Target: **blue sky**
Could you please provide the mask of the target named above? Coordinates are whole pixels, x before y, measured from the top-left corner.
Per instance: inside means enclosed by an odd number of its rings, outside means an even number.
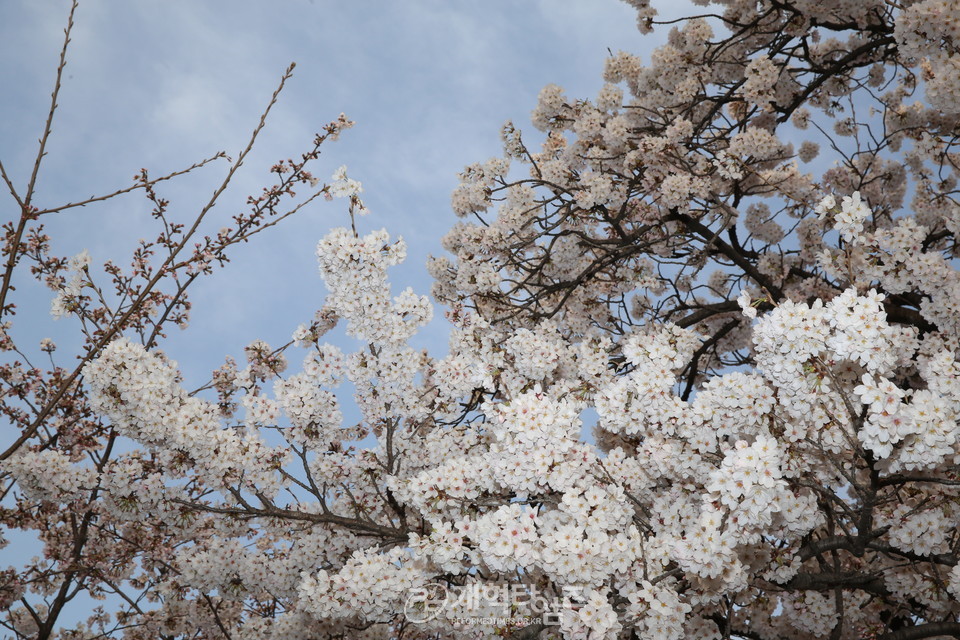
[[[430,291],[424,263],[428,253],[440,254],[439,238],[455,222],[448,199],[463,166],[499,154],[499,127],[509,118],[524,128],[541,86],[553,82],[563,86],[571,97],[593,97],[602,84],[600,75],[607,49],[648,53],[655,39],[639,36],[632,8],[615,0],[488,0],[482,3],[441,0],[390,2],[141,0],[135,3],[89,0],[80,3],[57,119],[39,186],[40,205],[56,204],[125,186],[142,166],[159,176],[222,149],[233,155],[241,149],[284,68],[294,60],[298,67],[255,152],[215,214],[212,230],[222,227],[249,194],[258,192],[273,161],[301,153],[322,125],[344,112],[358,124],[326,149],[315,170],[324,178],[343,163],[365,186],[365,199],[372,212],[363,224],[403,236],[409,244],[409,261],[393,273],[394,287]],[[279,344],[322,303],[324,289],[315,269],[315,242],[331,227],[347,222],[343,203],[319,203],[295,219],[235,251],[233,264],[193,288],[194,312],[190,329],[173,335],[164,348],[197,380],[256,337]],[[0,157],[21,186],[26,180],[45,113],[68,6],[65,0],[7,0],[0,5],[0,80],[7,89],[0,101]],[[144,198],[136,195],[47,218],[57,252],[71,255],[88,248],[96,264],[111,256],[125,265],[133,240],[156,233]],[[222,164],[160,189],[176,216],[186,219],[203,203],[226,170]],[[73,330],[67,319],[52,325],[47,316],[48,291],[21,287],[19,329],[64,338]],[[446,341],[440,324],[421,343],[442,351]],[[4,218],[14,214],[6,198]]]

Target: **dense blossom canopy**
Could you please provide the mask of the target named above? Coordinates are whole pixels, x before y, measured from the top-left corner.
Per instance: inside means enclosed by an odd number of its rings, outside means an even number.
[[[438,359],[408,345],[435,313],[427,296],[390,290],[387,269],[405,259],[405,245],[386,232],[336,228],[320,241],[316,255],[329,293],[315,317],[292,336],[303,364],[286,373],[294,348],[252,343],[245,366],[228,359],[203,394],[183,389],[176,363],[155,348],[150,330],[107,336],[82,368],[82,434],[67,434],[63,420],[27,437],[2,463],[17,504],[5,510],[5,525],[43,530],[50,563],[82,572],[81,589],[124,597],[114,613],[100,612],[64,638],[448,638],[886,638],[960,637],[960,275],[955,267],[960,219],[957,178],[960,119],[960,4],[943,0],[701,0],[702,14],[677,23],[646,65],[629,53],[610,54],[596,100],[569,99],[557,85],[544,88],[531,118],[541,141],[534,147],[512,123],[503,128],[504,156],[466,167],[451,202],[461,220],[443,240],[449,256],[432,259],[433,293],[452,325],[449,353]],[[30,594],[55,595],[63,579],[39,566],[0,585],[7,629],[21,637],[49,634],[47,611]],[[90,258],[84,254],[56,268],[54,314],[81,314]],[[351,220],[365,213],[361,185],[341,168],[321,193],[349,199]],[[349,354],[322,339],[339,322],[359,347]],[[659,27],[648,0],[632,0],[642,32]],[[362,417],[356,425],[343,421],[344,390],[351,392]],[[277,171],[317,185],[297,164]],[[136,445],[110,453],[115,439]]]

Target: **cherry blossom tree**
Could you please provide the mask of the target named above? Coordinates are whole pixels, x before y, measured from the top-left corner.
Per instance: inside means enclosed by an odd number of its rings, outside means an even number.
[[[510,122],[503,128],[504,156],[465,168],[451,206],[462,219],[443,240],[449,256],[431,260],[435,297],[452,325],[449,354],[431,357],[408,344],[434,314],[431,301],[409,289],[394,295],[386,271],[404,259],[406,246],[385,231],[360,232],[362,187],[342,169],[316,193],[344,198],[351,225],[330,231],[316,249],[327,298],[284,348],[253,342],[242,365],[228,358],[203,390],[185,390],[176,363],[154,347],[161,332],[149,307],[175,322],[181,294],[162,295],[156,284],[203,272],[219,256],[216,239],[181,257],[189,230],[168,231],[157,251],[167,268],[130,277],[141,306],[125,315],[86,295],[88,257],[54,260],[13,225],[7,233],[7,270],[30,258],[57,292],[53,309],[82,318],[91,329],[88,354],[73,373],[14,364],[5,367],[6,413],[23,434],[4,456],[6,526],[42,530],[49,557],[25,573],[9,572],[2,593],[6,628],[19,637],[51,637],[56,605],[78,589],[124,601],[61,637],[198,638],[884,638],[960,637],[960,440],[960,276],[954,266],[960,217],[956,173],[960,110],[960,10],[953,2],[702,0],[702,14],[662,25],[649,1],[634,0],[641,30],[671,29],[646,66],[629,53],[610,54],[596,100],[571,100],[555,85],[542,90],[528,138]],[[312,182],[301,164],[281,163],[279,196],[290,179]],[[351,354],[323,339],[338,323],[357,344]],[[362,419],[347,424],[341,406],[351,391]],[[42,214],[22,196],[24,229]],[[146,175],[134,186],[155,197]]]
[[[97,600],[114,593],[128,604],[117,612],[93,611],[85,631],[62,632],[61,637],[86,637],[124,630],[151,583],[124,588],[143,549],[153,549],[171,539],[159,528],[134,532],[138,537],[126,537],[123,527],[103,516],[101,502],[107,497],[100,477],[116,463],[121,434],[94,412],[82,380],[84,367],[100,356],[106,346],[124,335],[151,350],[161,342],[171,327],[187,327],[191,305],[187,293],[198,279],[225,265],[234,249],[321,198],[331,199],[334,185],[320,185],[307,166],[319,157],[322,145],[353,125],[344,115],[325,127],[298,159],[281,160],[271,168],[272,182],[247,199],[248,209],[232,216],[227,227],[213,212],[251,152],[294,67],[289,65],[244,147],[232,158],[222,152],[160,177],[139,169],[128,187],[64,203],[53,202],[37,187],[44,172],[78,6],[75,0],[70,6],[48,111],[26,185],[19,185],[0,159],[0,173],[9,196],[4,214],[0,292],[0,412],[8,424],[0,451],[0,525],[34,533],[43,545],[43,555],[19,566],[0,569],[0,607],[4,637],[51,637],[67,605],[82,591]],[[129,267],[107,261],[99,271],[86,250],[72,257],[57,255],[44,222],[82,207],[93,207],[139,192],[151,205],[152,236],[132,247]],[[38,346],[26,344],[22,336],[34,318],[19,313],[18,304],[33,304],[35,297],[15,291],[30,279],[52,291],[49,313],[55,318],[72,317],[79,329],[77,353],[64,355],[52,339],[43,339]],[[184,219],[170,214],[170,202],[161,195],[165,183],[219,162],[224,171],[210,198],[192,218]],[[77,464],[85,468],[84,478],[65,505],[51,499],[43,487],[62,473],[71,473]],[[34,482],[16,471],[28,467]],[[210,224],[219,225],[219,231],[209,233]],[[9,542],[0,534],[0,546]],[[309,194],[296,196],[305,187]]]

